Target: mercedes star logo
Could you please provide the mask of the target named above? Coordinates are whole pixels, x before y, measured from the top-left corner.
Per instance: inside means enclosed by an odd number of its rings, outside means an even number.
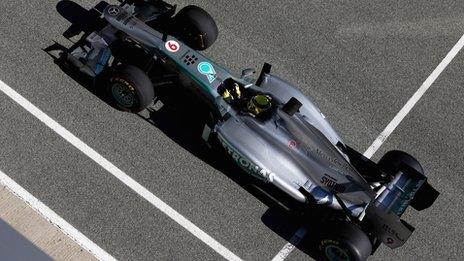
[[[119,8],[120,7],[114,6],[110,6],[108,9],[108,14],[112,16],[114,16],[118,15],[120,11]]]

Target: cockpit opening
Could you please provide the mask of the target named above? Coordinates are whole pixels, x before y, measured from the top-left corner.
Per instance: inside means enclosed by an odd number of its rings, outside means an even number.
[[[230,78],[224,81],[222,85],[218,89],[219,93],[225,101],[231,105],[237,112],[247,114],[253,117],[260,118],[266,118],[270,113],[275,106],[272,97],[264,93],[261,93],[255,90],[250,88],[246,88],[240,83]]]

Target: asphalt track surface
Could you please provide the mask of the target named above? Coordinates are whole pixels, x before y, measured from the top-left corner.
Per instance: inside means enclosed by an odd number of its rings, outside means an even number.
[[[205,53],[221,64],[238,73],[244,67],[260,67],[264,61],[274,65],[273,72],[295,84],[314,100],[347,143],[362,152],[367,149],[385,127],[441,61],[464,33],[464,3],[459,1],[233,1],[178,1],[179,6],[193,3],[203,7],[215,17],[220,31],[218,42]],[[31,102],[234,253],[245,260],[271,260],[302,224],[270,202],[242,173],[222,161],[204,160],[203,149],[190,142],[190,132],[175,127],[188,128],[181,117],[185,112],[174,106],[176,118],[168,122],[162,117],[155,126],[137,116],[115,110],[63,72],[43,50],[55,40],[65,45],[71,45],[60,35],[70,24],[55,11],[56,1],[41,0],[19,1],[0,1],[0,78]],[[0,93],[0,169],[92,240],[115,257],[122,260],[216,260],[222,257],[170,219],[56,134],[5,95]],[[420,213],[409,209],[404,217],[417,229],[404,247],[392,251],[382,246],[370,260],[457,260],[462,258],[464,179],[462,175],[464,112],[463,75],[464,53],[459,53],[420,101],[374,156],[376,160],[388,150],[397,149],[408,151],[420,160],[434,185],[442,194],[433,207]],[[308,251],[300,245],[286,260],[309,260]],[[76,1],[87,8],[97,3],[92,1]],[[308,224],[308,238],[316,228]]]

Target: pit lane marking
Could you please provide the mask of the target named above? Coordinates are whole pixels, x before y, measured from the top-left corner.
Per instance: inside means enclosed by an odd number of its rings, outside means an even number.
[[[140,196],[149,202],[154,206],[215,251],[227,260],[240,261],[240,258],[190,221],[160,199],[105,158],[65,128],[42,111],[2,81],[0,79],[0,90],[31,114],[76,148],[98,164]],[[73,237],[79,240],[79,244],[90,244],[85,239],[78,235],[81,233],[75,229],[70,232]],[[43,210],[48,207],[42,204],[39,209]],[[89,245],[88,247],[92,248],[99,247],[95,245]],[[110,258],[103,260],[111,260]]]
[[[409,113],[415,105],[441,74],[464,46],[464,34],[453,47],[441,62],[429,76],[420,87],[407,102],[371,145],[363,154],[366,158],[371,158]],[[300,227],[285,246],[275,255],[272,261],[282,261],[286,259],[295,248],[295,246],[299,244],[306,234],[308,230],[304,227]]]
[[[409,113],[415,105],[421,98],[450,63],[464,46],[464,34],[455,45],[431,74],[424,82],[421,86],[407,102],[393,119],[386,127],[367,150],[364,154],[367,158],[371,158],[375,153],[398,126]]]
[[[59,229],[68,236],[81,247],[86,250],[100,260],[111,261],[116,260],[116,259],[84,235],[65,220],[48,207],[5,174],[4,172],[0,171],[0,185],[5,187],[23,201],[29,205],[32,209],[38,213],[49,222]],[[4,83],[0,81],[0,87]]]

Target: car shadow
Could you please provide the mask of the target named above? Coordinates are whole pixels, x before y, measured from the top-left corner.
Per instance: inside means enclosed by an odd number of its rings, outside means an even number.
[[[262,216],[261,221],[274,232],[287,241],[291,241],[295,233],[304,224],[311,224],[317,227],[323,222],[318,219],[317,209],[310,215],[303,215],[301,210],[302,206],[273,186],[259,181],[252,177],[237,166],[226,151],[222,148],[217,139],[210,140],[211,146],[207,145],[202,136],[204,126],[209,120],[208,109],[188,90],[181,86],[166,86],[157,92],[158,99],[164,104],[160,110],[148,112],[148,116],[138,115],[143,119],[160,130],[167,136],[192,154],[225,175],[270,208]],[[314,258],[318,257],[315,244],[310,237],[301,240],[297,248]]]
[[[317,214],[317,209],[310,217],[301,214],[301,206],[284,193],[272,186],[259,181],[247,174],[235,164],[228,154],[218,143],[217,139],[213,139],[210,146],[202,139],[203,128],[210,118],[207,108],[190,91],[183,87],[175,84],[170,84],[157,87],[155,103],[163,106],[158,109],[145,110],[137,115],[141,119],[162,131],[166,136],[198,158],[222,173],[269,207],[260,220],[276,234],[288,241],[294,240],[294,233],[304,224],[318,224],[319,220],[313,220]],[[70,48],[55,42],[42,50],[53,59],[55,64],[68,76],[108,105],[114,108],[101,82],[97,82],[91,77],[84,74],[63,62],[58,53],[67,52]],[[57,5],[57,12],[72,24],[62,35],[69,39],[84,30],[84,35],[88,30],[93,28],[91,24],[82,21],[94,14],[72,1],[60,1]],[[310,236],[303,238],[297,246],[301,251],[318,260],[315,245]],[[74,46],[80,43],[73,41]]]

